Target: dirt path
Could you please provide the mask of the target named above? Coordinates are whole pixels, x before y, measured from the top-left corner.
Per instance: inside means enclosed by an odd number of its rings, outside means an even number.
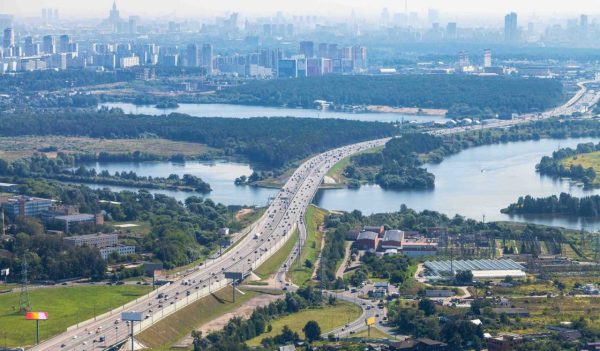
[[[336,272],[336,277],[338,278],[342,278],[343,280],[343,274],[346,268],[347,263],[350,257],[351,248],[351,244],[345,243],[346,246],[343,260]]]
[[[247,215],[254,213],[254,210],[250,208],[245,208],[238,211],[235,216],[236,221],[240,221],[241,219]]]
[[[204,324],[195,330],[202,332],[203,336],[209,334],[210,332],[223,329],[230,319],[234,317],[240,317],[245,320],[249,318],[253,312],[258,307],[263,307],[268,305],[272,302],[285,297],[285,295],[275,295],[263,294],[265,295],[260,295],[251,299],[243,305],[234,310],[223,315],[209,322]],[[175,345],[178,347],[189,347],[194,343],[190,333],[182,340]]]

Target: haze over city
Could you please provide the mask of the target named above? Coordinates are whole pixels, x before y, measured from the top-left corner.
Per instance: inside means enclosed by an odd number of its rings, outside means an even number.
[[[267,15],[277,11],[298,14],[313,14],[337,17],[347,17],[353,9],[357,14],[371,17],[380,13],[382,8],[387,8],[393,12],[403,12],[406,4],[402,1],[377,0],[373,1],[351,0],[342,1],[338,0],[324,1],[315,0],[299,1],[277,1],[267,0],[245,1],[233,0],[213,1],[177,0],[168,1],[156,0],[122,0],[117,3],[124,14],[137,14],[158,17],[173,15],[183,18],[198,16],[204,17],[231,12],[239,12],[250,15]],[[409,0],[407,4],[408,10],[423,13],[429,9],[434,8],[456,17],[467,18],[477,13],[489,15],[514,11],[529,15],[535,14],[549,18],[581,13],[595,14],[599,12],[596,1],[582,0],[549,2],[541,0],[520,1],[516,0],[501,1],[483,0],[479,1],[465,0],[448,1],[444,0],[431,0],[419,1]],[[39,8],[46,7],[59,8],[66,18],[72,17],[95,18],[103,16],[106,9],[112,5],[112,0],[85,1],[69,0],[1,0],[0,10],[20,16],[32,16],[37,14]]]
[[[0,351],[114,351],[143,350],[238,351],[600,351],[600,9],[596,1],[386,0],[211,1],[177,0],[0,0]]]

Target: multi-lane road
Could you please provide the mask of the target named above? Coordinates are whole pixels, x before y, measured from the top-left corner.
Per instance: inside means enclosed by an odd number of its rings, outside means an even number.
[[[137,324],[134,334],[159,321],[171,313],[204,296],[231,283],[223,274],[228,271],[248,273],[278,250],[289,237],[298,224],[303,235],[304,231],[303,216],[329,169],[343,158],[376,147],[384,145],[389,139],[381,139],[347,146],[328,151],[313,157],[301,165],[288,180],[272,201],[263,217],[253,227],[249,234],[243,237],[224,254],[188,271],[176,281],[119,309],[125,311],[141,312],[145,321]],[[121,320],[118,310],[77,326],[73,326],[66,332],[56,336],[30,349],[36,351],[61,350],[86,351],[108,347],[126,339],[130,332],[129,326]],[[590,91],[582,84],[580,92],[566,104],[551,111],[535,115],[526,115],[510,121],[500,121],[489,124],[483,128],[507,127],[532,120],[577,112],[581,107],[580,101],[598,101],[598,92]],[[470,127],[457,127],[431,132],[435,134],[445,134],[461,132]],[[292,262],[298,252],[293,252],[287,262]],[[355,321],[348,330],[355,330],[359,322]],[[285,279],[283,273],[277,275],[278,280]],[[343,334],[341,330],[337,332]]]
[[[195,300],[225,286],[231,282],[224,277],[225,272],[230,271],[248,273],[276,251],[290,236],[297,223],[301,223],[304,214],[320,185],[324,176],[331,167],[345,157],[371,148],[384,145],[388,138],[351,145],[328,151],[311,158],[300,166],[289,179],[272,201],[264,215],[247,235],[221,256],[196,267],[182,275],[177,281],[161,287],[154,292],[141,298],[120,310],[141,312],[145,321],[136,324],[135,335],[143,328],[159,321],[171,312],[175,306],[182,308],[188,300]],[[118,312],[101,316],[92,321],[71,328],[66,332],[52,338],[30,349],[32,350],[60,350],[87,351],[110,346],[126,339],[130,332],[130,327],[121,318]]]

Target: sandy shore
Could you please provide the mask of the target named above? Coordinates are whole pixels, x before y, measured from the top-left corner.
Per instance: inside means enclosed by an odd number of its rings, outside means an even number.
[[[370,105],[366,108],[371,112],[390,113],[398,113],[410,115],[424,115],[439,116],[443,116],[447,113],[447,109],[432,109],[422,108],[396,107],[376,105]]]

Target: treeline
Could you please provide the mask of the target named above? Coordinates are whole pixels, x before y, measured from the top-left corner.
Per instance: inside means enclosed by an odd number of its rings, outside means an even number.
[[[90,278],[96,280],[104,278],[106,270],[106,263],[100,255],[98,249],[87,247],[70,247],[65,244],[60,236],[44,234],[39,223],[22,219],[12,225],[9,231],[15,230],[19,231],[11,241],[1,241],[0,248],[4,252],[0,257],[0,267],[9,268],[12,275],[11,280],[18,281],[22,266],[23,259],[27,261],[28,269],[28,279],[34,282],[50,281],[57,281],[65,279],[82,278]]]
[[[85,70],[74,70],[73,69],[56,71],[52,70],[46,70],[27,72],[15,75],[4,75],[0,76],[0,92],[13,94],[18,93],[28,95],[40,91],[49,91],[93,85],[115,83],[115,82],[130,81],[135,79],[135,73],[128,71],[100,72]]]
[[[312,308],[319,308],[323,306],[324,300],[322,293],[310,287],[300,287],[297,292],[287,293],[284,299],[275,301],[264,307],[257,307],[248,320],[244,320],[240,317],[233,317],[222,330],[216,331],[204,336],[200,333],[194,333],[194,351],[225,351],[246,350],[250,349],[243,343],[266,332],[271,327],[269,323],[275,319],[307,309]],[[275,345],[284,345],[289,343],[293,343],[299,340],[298,334],[293,332],[288,328],[284,327],[282,333],[273,338],[264,338],[261,343],[266,349],[273,349]],[[330,299],[328,303],[335,303],[335,299]]]
[[[384,150],[391,151],[398,145],[398,154],[394,153],[388,154],[388,159],[401,161],[392,162],[390,166],[391,172],[382,171],[384,160],[383,152],[360,154],[352,157],[350,165],[344,170],[344,174],[350,181],[350,185],[361,186],[356,180],[377,183],[384,186],[387,179],[381,177],[386,173],[394,174],[394,169],[402,169],[402,165],[408,164],[421,165],[425,163],[440,163],[447,156],[455,154],[465,149],[478,146],[503,143],[536,140],[547,138],[559,139],[589,137],[600,137],[600,124],[592,120],[563,120],[559,118],[553,118],[514,126],[506,129],[495,129],[473,130],[461,133],[436,137],[415,133],[414,131],[406,132],[399,138],[390,141]],[[428,174],[422,172],[412,178],[423,182],[419,184],[433,184],[434,180],[428,181]],[[591,176],[591,170],[574,167],[575,174]],[[407,150],[411,150],[413,142],[418,147],[413,154],[418,159],[405,157],[403,153],[411,155]],[[411,184],[406,178],[399,177],[402,181],[389,183],[402,185],[396,189],[403,189],[404,184]],[[594,145],[584,144],[581,148],[587,149]],[[437,141],[431,143],[427,141],[430,137]],[[401,145],[403,139],[408,143]]]
[[[536,167],[540,174],[571,178],[582,181],[586,186],[590,186],[594,181],[597,175],[593,167],[584,168],[582,165],[571,165],[567,168],[563,163],[563,161],[571,157],[575,158],[579,155],[593,152],[600,151],[600,143],[596,145],[592,143],[583,143],[577,145],[576,149],[568,148],[564,148],[553,152],[552,157],[544,156]]]
[[[193,191],[204,193],[212,192],[210,185],[198,177],[188,174],[180,177],[176,174],[172,174],[167,178],[147,176],[139,176],[134,172],[115,172],[114,176],[104,169],[98,174],[94,168],[87,168],[83,166],[76,167],[75,161],[78,157],[62,153],[58,153],[56,158],[51,159],[42,154],[34,154],[31,158],[18,160],[10,164],[4,160],[0,159],[0,176],[38,177],[76,183],[101,184],[105,185],[133,187],[151,189],[171,189]]]
[[[494,113],[517,113],[543,111],[559,104],[563,98],[563,88],[558,80],[512,77],[481,77],[469,75],[427,75],[349,76],[327,75],[329,76],[257,81],[219,91],[212,99],[217,102],[254,105],[282,106],[312,108],[315,100],[324,100],[332,102],[336,105],[383,105],[409,107],[457,109],[461,106],[473,108],[477,112],[490,111]]]
[[[268,167],[279,167],[292,161],[323,151],[347,144],[390,136],[396,132],[393,125],[385,123],[353,121],[334,119],[288,118],[256,118],[244,119],[222,118],[200,118],[177,114],[172,114],[167,117],[123,114],[120,109],[89,112],[64,112],[48,114],[40,113],[33,114],[25,113],[15,116],[11,114],[0,114],[0,136],[45,135],[83,136],[98,138],[137,138],[148,133],[152,133],[159,137],[174,140],[201,143],[223,150],[225,155],[242,155],[254,163]]]
[[[317,278],[325,288],[342,289],[346,286],[343,279],[339,278],[336,278],[337,267],[340,261],[344,258],[345,252],[345,242],[346,234],[350,227],[348,224],[341,224],[336,227],[329,228],[326,236],[325,237],[325,242],[321,253],[320,266],[317,270]]]
[[[383,188],[400,190],[409,189],[432,189],[435,185],[435,176],[419,166],[423,164],[419,154],[428,153],[442,146],[442,139],[428,134],[416,133],[407,133],[400,137],[391,139],[385,146],[381,153],[366,153],[352,157],[352,164],[343,172],[346,177],[362,181],[375,182]]]
[[[596,195],[579,198],[566,193],[561,193],[558,197],[554,195],[548,197],[538,198],[534,198],[530,196],[520,197],[517,202],[510,205],[506,208],[501,210],[502,213],[515,214],[558,214],[580,216],[596,216],[600,215],[600,195]]]
[[[233,211],[221,204],[215,204],[212,200],[195,197],[188,197],[183,204],[173,198],[159,194],[153,195],[146,191],[132,192],[124,191],[118,193],[105,189],[92,191],[89,187],[15,177],[2,179],[18,184],[17,191],[22,194],[54,199],[63,204],[78,206],[82,213],[91,213],[106,212],[105,219],[108,223],[112,221],[141,221],[149,223],[150,229],[148,234],[136,239],[134,243],[143,252],[149,253],[157,260],[162,261],[167,269],[187,264],[210,254],[217,250],[225,238],[218,234],[218,228],[229,227],[234,231],[240,229],[238,223],[234,221]],[[15,235],[25,233],[31,236],[45,235],[44,228],[40,222],[30,218],[25,225],[18,221],[12,222],[10,232]],[[5,249],[15,255],[10,261],[21,255],[23,248],[0,241],[0,249]],[[93,230],[109,230],[109,228],[89,228]],[[40,255],[36,250],[28,251]]]

